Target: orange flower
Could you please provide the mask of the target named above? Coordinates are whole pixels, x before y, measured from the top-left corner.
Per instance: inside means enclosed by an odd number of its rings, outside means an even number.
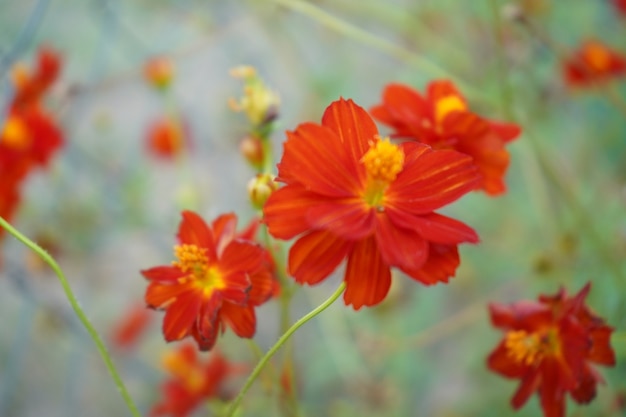
[[[378,304],[386,297],[391,281],[390,267],[397,267],[414,279],[428,285],[446,281],[454,274],[459,262],[457,244],[464,242],[478,242],[478,237],[473,230],[461,222],[433,212],[474,189],[479,178],[470,157],[451,150],[436,151],[425,145],[409,142],[397,145],[379,137],[375,124],[366,111],[350,100],[341,99],[328,106],[320,124],[303,123],[293,132],[288,132],[277,180],[287,184],[271,194],[264,208],[264,220],[273,236],[287,240],[299,236],[289,253],[288,270],[298,283],[316,284],[328,277],[347,257],[345,303],[357,309]]]
[[[181,153],[189,144],[188,133],[183,123],[181,123],[168,117],[161,118],[152,123],[149,127],[148,133],[146,137],[147,148],[152,154],[165,159],[170,159],[175,157]]]
[[[622,77],[626,75],[626,57],[621,53],[610,48],[603,43],[597,40],[587,40],[575,51],[567,58],[563,64],[563,72],[566,83],[573,87],[586,87],[614,78]]]
[[[157,416],[170,415],[174,417],[184,417],[190,414],[204,401],[214,398],[225,397],[223,384],[228,377],[234,373],[238,372],[238,368],[229,364],[224,356],[218,352],[214,352],[207,361],[201,361],[198,354],[193,345],[184,343],[177,351],[169,353],[164,359],[164,365],[171,377],[162,385],[163,397],[162,401],[154,406],[150,412],[150,416]]]
[[[489,356],[487,362],[490,369],[508,378],[521,378],[521,383],[511,401],[513,408],[518,409],[523,406],[534,391],[538,392],[545,417],[565,417],[565,396],[568,392],[576,402],[581,404],[590,402],[596,396],[596,384],[604,381],[591,364],[611,366],[615,364],[615,354],[610,345],[610,336],[613,329],[605,324],[604,320],[592,313],[584,303],[586,297],[590,289],[589,283],[576,295],[570,298],[562,288],[555,296],[540,296],[538,302],[523,301],[507,306],[493,303],[489,308],[493,325],[505,331],[505,336],[496,348]]]
[[[190,211],[184,211],[178,233],[180,244],[173,248],[177,259],[171,266],[158,266],[140,272],[150,281],[145,297],[148,307],[166,310],[163,325],[164,338],[169,342],[192,336],[201,350],[210,350],[214,345],[219,332],[227,323],[239,337],[251,338],[255,334],[256,320],[254,307],[263,303],[271,296],[274,286],[266,251],[257,244],[249,240],[240,238],[235,233],[237,218],[233,213],[220,216],[209,226],[196,214]]]
[[[154,87],[158,89],[165,89],[170,85],[173,78],[174,70],[171,60],[165,57],[154,57],[146,62],[143,69],[145,79]]]
[[[478,187],[490,195],[497,195],[506,191],[504,176],[509,164],[509,155],[504,146],[519,136],[521,130],[517,125],[497,122],[483,118],[470,111],[466,100],[451,82],[446,80],[433,81],[428,85],[425,97],[411,87],[400,84],[389,84],[383,91],[383,103],[370,109],[373,117],[395,129],[393,137],[408,138],[429,145],[437,149],[453,149],[472,157],[482,177]]]

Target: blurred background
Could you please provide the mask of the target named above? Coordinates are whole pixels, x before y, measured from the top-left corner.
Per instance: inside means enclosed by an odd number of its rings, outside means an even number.
[[[493,199],[475,192],[443,211],[477,229],[482,243],[461,248],[462,264],[450,284],[425,288],[398,274],[387,300],[379,306],[355,312],[338,302],[295,334],[296,386],[304,415],[341,416],[538,416],[541,412],[535,397],[519,412],[512,412],[508,403],[519,381],[507,381],[485,369],[485,358],[502,336],[490,326],[486,303],[533,299],[539,294],[554,294],[562,285],[572,294],[592,280],[588,304],[616,330],[612,339],[619,365],[600,371],[606,380],[593,403],[583,408],[569,401],[568,416],[625,416],[626,388],[626,125],[626,82],[617,80],[604,89],[571,89],[562,77],[562,56],[588,39],[597,39],[626,54],[626,15],[620,14],[616,1],[484,0],[462,2],[450,0],[332,1],[261,0],[254,1],[144,0],[4,0],[0,5],[0,101],[5,109],[13,94],[9,74],[15,62],[31,66],[41,44],[56,49],[62,58],[62,74],[46,98],[46,105],[62,127],[65,143],[48,167],[29,176],[13,225],[55,254],[86,313],[105,340],[142,414],[160,400],[159,386],[165,377],[160,358],[170,349],[159,331],[163,313],[152,312],[150,326],[133,347],[119,348],[112,338],[115,328],[143,298],[146,284],[138,270],[168,263],[182,208],[192,208],[209,220],[224,212],[236,211],[242,225],[254,216],[245,186],[254,173],[238,150],[248,126],[245,116],[230,109],[227,100],[241,96],[242,82],[228,75],[231,68],[250,64],[282,100],[273,143],[278,158],[285,132],[305,121],[318,122],[328,104],[342,95],[367,108],[379,102],[384,85],[402,81],[422,91],[427,83],[438,78],[452,78],[469,100],[472,110],[486,117],[520,123],[524,134],[508,147],[512,157],[507,177],[508,193]],[[124,416],[129,414],[92,342],[74,315],[52,271],[9,234],[3,238],[0,283],[0,417]],[[175,112],[185,124],[192,151],[177,161],[154,157],[145,144],[150,125],[168,112]],[[175,67],[171,90],[166,99],[146,82],[142,68],[153,56],[166,56]],[[301,288],[292,305],[292,321],[320,303],[338,285],[339,275],[319,286]],[[270,302],[259,309],[256,342],[266,351],[279,336],[277,303]],[[276,399],[267,396],[258,382],[244,400],[242,416],[271,416],[280,414]],[[234,362],[254,364],[255,358],[245,342],[227,332],[217,345]],[[234,379],[229,389],[236,393],[244,377]],[[192,415],[212,415],[205,406]],[[520,12],[533,24],[519,23]]]

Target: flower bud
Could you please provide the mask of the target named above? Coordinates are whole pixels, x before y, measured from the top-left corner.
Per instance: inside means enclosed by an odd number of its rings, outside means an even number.
[[[174,71],[172,62],[167,57],[154,57],[146,62],[143,70],[145,79],[154,87],[160,90],[164,90],[170,85],[173,78]]]
[[[250,200],[255,208],[260,209],[262,208],[269,197],[278,187],[274,180],[273,176],[269,174],[258,174],[248,182],[248,191]]]
[[[262,168],[264,159],[264,153],[262,141],[259,137],[252,135],[247,136],[240,142],[239,149],[241,153],[250,164],[252,166],[259,171]]]

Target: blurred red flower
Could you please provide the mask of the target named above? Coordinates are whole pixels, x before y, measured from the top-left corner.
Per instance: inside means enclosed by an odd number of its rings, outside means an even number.
[[[497,195],[506,191],[504,176],[509,164],[509,155],[504,146],[519,136],[521,129],[515,124],[497,122],[483,118],[469,110],[466,100],[451,82],[446,80],[439,80],[430,83],[427,87],[426,96],[422,96],[419,92],[408,86],[400,84],[390,84],[385,87],[381,104],[375,106],[370,110],[373,117],[394,129],[393,137],[406,138],[429,145],[436,149],[453,149],[472,157],[482,177],[478,187],[490,195]]]
[[[626,56],[623,54],[609,47],[600,41],[591,39],[586,41],[566,59],[563,63],[563,73],[566,83],[573,87],[586,87],[614,78],[622,77],[626,75]]]
[[[143,75],[147,82],[157,89],[165,89],[170,85],[174,75],[174,67],[170,59],[162,56],[150,58],[143,67]]]
[[[163,331],[166,341],[170,342],[192,336],[201,350],[210,350],[214,345],[219,332],[227,323],[239,337],[251,338],[256,331],[256,319],[254,307],[264,303],[271,295],[275,288],[266,251],[253,241],[240,238],[235,231],[237,219],[233,213],[220,216],[209,226],[196,214],[190,211],[184,211],[178,233],[180,244],[173,248],[177,259],[171,266],[157,266],[140,272],[150,281],[144,298],[150,307],[166,310],[163,325]]]
[[[224,385],[228,377],[238,372],[240,367],[235,367],[228,363],[225,357],[217,351],[212,353],[209,359],[203,362],[192,344],[183,344],[177,350],[166,355],[163,362],[165,367],[169,374],[169,378],[162,385],[163,399],[151,409],[150,416],[158,416],[169,415],[175,417],[186,417],[203,402],[213,398],[225,398]]]
[[[185,148],[189,146],[189,138],[188,131],[183,123],[168,117],[163,117],[150,124],[146,138],[147,149],[154,155],[166,159],[172,159],[179,155]]]
[[[528,301],[521,301],[508,306],[499,304],[491,304],[489,308],[493,325],[505,331],[505,336],[496,348],[489,356],[487,362],[490,369],[508,378],[520,378],[521,383],[511,401],[513,408],[519,410],[533,393],[537,390],[545,417],[565,417],[565,394],[569,393],[577,403],[588,403],[596,396],[596,383],[604,381],[592,364],[611,366],[615,364],[615,354],[610,345],[610,336],[613,329],[605,324],[604,320],[592,313],[584,303],[591,284],[587,284],[579,293],[570,298],[563,288],[554,296],[540,295],[538,302]]]
[[[475,188],[479,177],[470,157],[451,150],[433,150],[426,145],[410,142],[397,145],[379,137],[375,124],[366,111],[350,100],[339,99],[326,109],[321,124],[303,123],[293,132],[288,132],[277,180],[286,184],[271,195],[264,208],[264,220],[273,236],[285,240],[299,237],[289,251],[288,270],[298,283],[316,284],[328,277],[347,257],[345,303],[357,309],[378,304],[386,297],[391,281],[390,267],[397,267],[414,279],[428,285],[449,280],[459,263],[457,244],[464,242],[478,242],[475,231],[459,221],[433,212]]]
[[[613,3],[616,8],[618,12],[618,13],[622,15],[622,17],[626,17],[626,0],[613,0]]]
[[[113,326],[112,341],[118,348],[128,349],[134,346],[150,324],[153,316],[143,303],[137,303],[132,305],[124,311],[124,313],[117,323]]]

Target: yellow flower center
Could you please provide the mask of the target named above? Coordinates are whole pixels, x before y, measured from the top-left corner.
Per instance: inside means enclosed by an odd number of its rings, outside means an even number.
[[[187,360],[178,352],[169,352],[164,355],[162,361],[164,368],[178,379],[183,382],[186,388],[191,392],[196,392],[202,387],[204,380],[204,376],[200,367],[191,363]]]
[[[551,329],[544,333],[529,333],[523,330],[509,331],[505,338],[505,347],[507,348],[508,354],[515,362],[530,365],[537,363],[545,356],[556,356],[560,351],[560,343],[557,329]]]
[[[390,143],[389,138],[381,139],[376,137],[376,140],[370,144],[370,148],[364,155],[361,160],[367,172],[368,182],[364,196],[366,203],[372,207],[381,208],[384,198],[384,193],[388,185],[395,180],[398,174],[402,171],[404,163],[404,154],[401,148],[394,144]]]
[[[178,281],[182,283],[192,281],[195,286],[204,291],[205,296],[210,296],[214,290],[225,288],[226,284],[220,271],[216,266],[211,266],[205,249],[192,244],[183,244],[174,247],[175,254],[179,261],[173,261],[173,266],[180,268],[184,272],[189,274]]]
[[[600,44],[593,43],[587,45],[583,52],[583,55],[586,61],[589,63],[590,67],[596,70],[603,70],[609,67],[610,62],[611,58],[607,50]]]
[[[30,137],[27,126],[25,124],[19,117],[9,116],[6,121],[1,133],[0,138],[1,142],[12,149],[20,151],[26,149],[30,144]]]
[[[435,118],[437,123],[441,123],[447,115],[454,111],[464,111],[468,108],[458,95],[448,95],[436,101],[435,106]]]

